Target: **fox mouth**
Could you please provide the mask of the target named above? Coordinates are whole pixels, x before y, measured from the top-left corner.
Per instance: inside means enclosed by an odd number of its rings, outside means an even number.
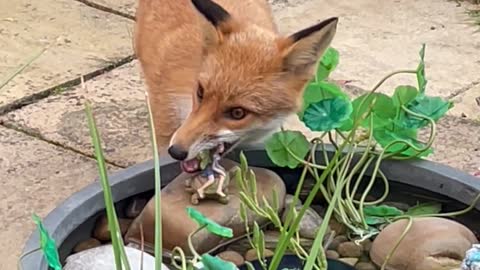
[[[180,164],[182,171],[186,172],[187,173],[195,173],[201,171],[199,158],[196,157],[188,160],[181,161]],[[238,143],[224,143],[224,150],[220,153],[223,157],[224,156],[234,148],[237,144]],[[218,147],[218,145],[217,144],[214,148]]]

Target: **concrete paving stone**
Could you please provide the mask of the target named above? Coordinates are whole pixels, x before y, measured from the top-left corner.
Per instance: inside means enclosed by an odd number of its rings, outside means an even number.
[[[472,87],[466,91],[453,98],[454,106],[451,110],[451,114],[454,115],[477,121],[480,121],[480,83]]]
[[[148,112],[146,106],[143,82],[140,76],[138,61],[134,61],[86,82],[86,90],[79,86],[58,95],[54,95],[6,115],[3,119],[6,123],[10,124],[34,134],[38,134],[47,139],[89,154],[94,154],[89,134],[84,106],[86,99],[91,103],[103,144],[106,158],[118,165],[126,166],[152,158],[152,154],[148,124]]]
[[[90,2],[107,7],[116,11],[118,11],[127,14],[131,16],[135,16],[135,15],[137,4],[139,0],[88,0],[86,1]]]
[[[430,157],[428,159],[471,173],[478,172],[480,169],[480,122],[463,119],[453,116],[446,116],[437,123],[437,135],[433,146],[434,150],[434,154]]]
[[[77,78],[81,75],[103,68],[122,59],[133,53],[131,35],[132,21],[119,16],[97,10],[76,1],[66,0],[44,0],[40,1],[20,0],[11,1],[5,0],[0,0],[0,65],[0,75],[2,79],[42,49],[49,45],[49,49],[3,89],[0,92],[0,110],[8,104],[17,102],[23,98],[33,95],[67,81]]]
[[[275,18],[282,33],[289,34],[332,16],[340,17],[337,32],[332,45],[340,52],[340,64],[331,77],[335,79],[354,80],[354,84],[364,89],[370,89],[385,75],[396,70],[415,69],[419,61],[418,53],[423,42],[427,45],[425,58],[428,83],[427,94],[446,97],[478,80],[478,67],[480,63],[480,34],[475,32],[479,27],[467,22],[468,17],[464,10],[472,6],[465,2],[458,8],[455,1],[417,0],[404,0],[400,1],[388,0],[381,1],[363,0],[309,0],[297,5],[292,4],[285,8],[275,9]],[[416,85],[416,78],[411,75],[401,75],[386,83],[379,91],[392,93],[396,85],[403,84]]]
[[[98,174],[96,164],[94,160],[52,145],[38,139],[10,129],[0,126],[0,237],[4,248],[0,248],[1,269],[17,269],[17,262],[26,239],[32,232],[35,226],[31,218],[31,214],[35,213],[44,218],[53,208],[72,194],[95,180]]]

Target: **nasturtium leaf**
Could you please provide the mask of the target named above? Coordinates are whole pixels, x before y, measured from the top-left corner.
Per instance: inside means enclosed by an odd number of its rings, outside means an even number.
[[[396,115],[396,111],[393,105],[392,99],[388,96],[384,94],[380,93],[374,93],[369,96],[365,94],[357,98],[352,102],[353,110],[349,124],[340,128],[343,130],[348,130],[352,128],[354,121],[360,117],[364,117],[364,120],[360,123],[364,127],[369,127],[370,123],[370,118],[363,115],[372,107],[370,115],[373,117],[374,128],[379,128],[388,124]]]
[[[309,151],[310,144],[302,133],[298,131],[281,131],[274,134],[266,141],[265,145],[267,153],[272,162],[278,166],[283,167],[295,168],[301,163],[289,153],[289,150],[297,157],[302,160],[303,160],[306,155]]]
[[[207,270],[237,270],[238,268],[231,262],[227,262],[216,256],[212,256],[208,254],[202,254],[201,258],[204,268],[202,269]]]
[[[384,205],[381,205],[377,206],[370,206],[364,207],[363,211],[366,216],[381,217],[394,217],[399,216],[403,214],[403,211],[402,211],[397,208],[390,206]]]
[[[413,112],[430,118],[435,121],[437,121],[447,113],[449,109],[453,107],[453,103],[449,101],[444,101],[442,98],[438,97],[418,96],[415,100],[411,101],[407,108]],[[400,119],[402,125],[408,128],[420,128],[424,127],[428,125],[428,121],[417,117],[405,112]]]
[[[32,218],[36,224],[40,234],[40,247],[48,264],[52,269],[57,270],[61,270],[62,268],[59,257],[58,251],[54,240],[50,237],[41,220],[38,216],[34,214]]]
[[[303,98],[303,104],[302,109],[298,115],[302,120],[304,112],[309,105],[320,101],[326,99],[338,97],[342,97],[348,100],[349,98],[347,94],[343,92],[339,86],[333,83],[328,82],[324,81],[318,82],[310,82],[307,86],[304,91]]]
[[[316,103],[310,104],[305,111],[303,118],[303,122],[313,131],[329,131],[336,128],[342,126],[343,122],[349,118],[352,111],[352,105],[349,101],[345,99],[340,97],[335,97],[337,98],[325,99],[320,101]]]
[[[393,102],[393,105],[398,108],[400,108],[405,105],[405,106],[415,99],[416,98],[418,94],[418,90],[414,87],[406,85],[401,85],[403,86],[398,86],[395,90],[394,94],[392,98]]]
[[[215,222],[211,220],[195,209],[187,206],[186,210],[189,217],[193,220],[200,226],[206,226],[206,228],[210,233],[223,237],[229,238],[233,237],[233,233],[231,228],[224,227]]]
[[[367,225],[376,225],[383,224],[387,222],[386,218],[382,217],[372,216],[366,216],[365,219]]]
[[[419,204],[408,209],[405,215],[413,216],[428,215],[432,215],[440,213],[441,209],[441,205],[440,203],[432,202],[427,202],[429,203],[425,203]]]
[[[423,44],[421,49],[419,53],[420,57],[420,61],[416,71],[416,73],[418,85],[419,90],[421,95],[423,95],[425,91],[427,82],[425,74],[425,65],[424,61],[425,53],[425,44]]]
[[[316,77],[316,81],[318,82],[326,79],[333,70],[335,69],[339,62],[339,54],[337,50],[331,47],[329,47],[325,52],[323,55],[317,68]]]
[[[411,144],[420,149],[426,147],[421,143],[417,141],[417,129],[407,129],[393,123],[392,121],[391,124],[378,129],[374,129],[373,134],[376,141],[384,148],[388,147],[385,152],[394,153],[401,151],[399,154],[405,156],[411,157],[416,156],[418,152],[414,149],[410,147],[404,149],[407,145],[403,142],[407,142]],[[418,155],[420,157],[427,156],[433,152],[431,148]],[[403,143],[396,143],[390,146],[391,142],[400,141]]]

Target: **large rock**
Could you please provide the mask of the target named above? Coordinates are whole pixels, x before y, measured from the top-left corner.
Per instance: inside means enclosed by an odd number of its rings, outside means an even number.
[[[233,179],[230,182],[228,192],[230,199],[229,203],[225,205],[215,201],[201,201],[199,205],[192,206],[190,201],[191,195],[185,191],[185,180],[190,176],[187,174],[181,174],[166,186],[162,191],[162,215],[163,247],[170,250],[177,246],[181,248],[188,254],[190,253],[187,242],[187,238],[189,234],[198,228],[197,224],[187,216],[186,207],[193,207],[209,218],[223,226],[230,227],[233,231],[234,237],[240,236],[245,233],[245,226],[239,215],[240,203],[239,192]],[[266,169],[251,167],[256,175],[257,183],[257,195],[260,202],[264,195],[272,203],[272,190],[275,189],[278,195],[280,209],[282,209],[285,195],[285,187],[283,181],[278,175],[271,171]],[[154,247],[154,199],[152,198],[138,218],[133,223],[126,236],[126,240],[135,243],[139,243],[140,239],[140,224],[143,225],[146,246]],[[211,234],[204,230],[195,235],[193,239],[193,244],[199,253],[205,252],[213,248],[227,240]],[[254,216],[249,210],[249,222],[256,220],[260,225],[265,223],[268,220]],[[222,164],[228,170],[234,167],[237,163],[227,160],[223,160]]]
[[[86,250],[67,257],[65,266],[64,266],[63,270],[90,270],[94,269],[99,270],[111,270],[116,269],[112,245],[106,245]],[[146,253],[143,253],[139,250],[126,246],[125,248],[125,252],[129,262],[131,270],[138,270],[142,269],[147,270],[155,270],[155,262],[154,257]],[[169,268],[162,264],[161,269],[164,270],[169,270]]]
[[[459,268],[467,250],[477,242],[475,235],[466,227],[459,223],[448,219],[432,217],[430,218],[420,218],[414,219],[413,224],[393,255],[389,260],[386,269],[389,270],[447,270]],[[372,261],[379,266],[383,264],[387,255],[395,245],[408,224],[408,220],[403,219],[393,223],[385,228],[377,237],[374,241],[370,253]]]

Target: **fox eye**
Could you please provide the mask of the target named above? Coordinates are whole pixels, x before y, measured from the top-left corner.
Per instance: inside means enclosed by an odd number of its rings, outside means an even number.
[[[239,120],[243,119],[246,115],[246,110],[240,107],[235,107],[237,108],[232,108],[228,113],[230,118],[234,119],[235,120]]]
[[[199,84],[197,90],[196,94],[198,99],[201,101],[203,98],[204,90],[201,84]]]

